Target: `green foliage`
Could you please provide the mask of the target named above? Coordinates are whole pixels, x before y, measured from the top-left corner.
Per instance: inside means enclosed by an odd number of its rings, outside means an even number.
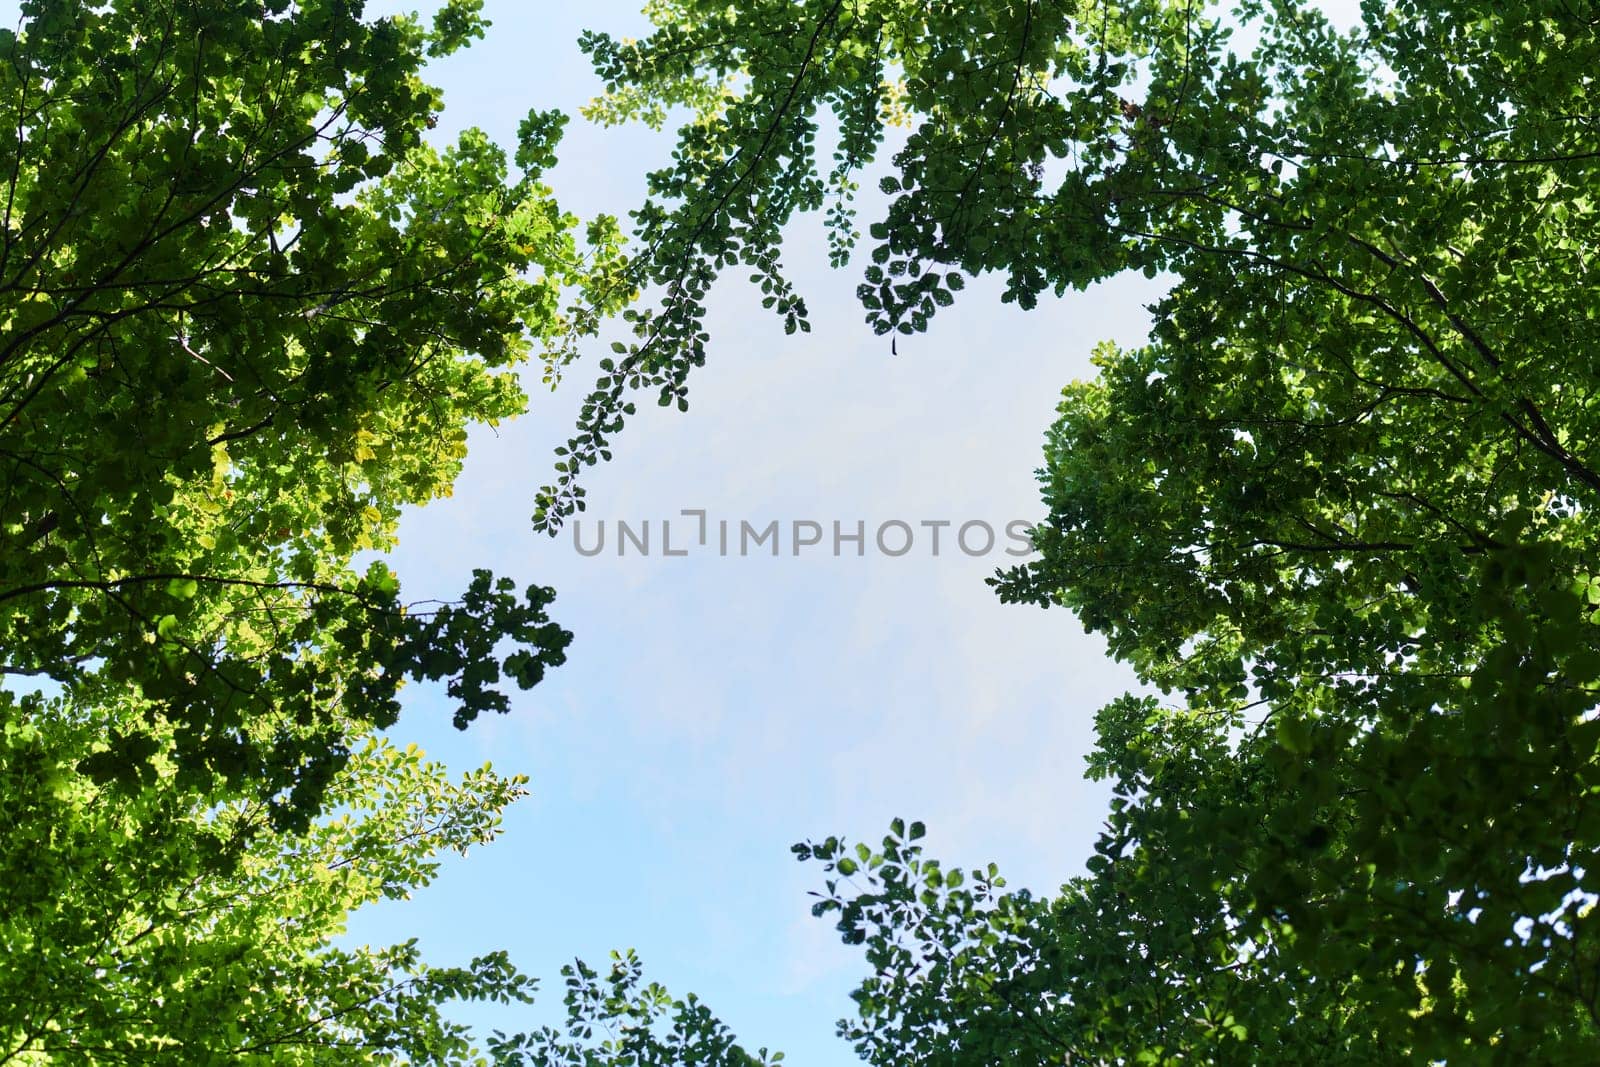
[[[832,838],[795,847],[798,858],[821,863],[829,876],[813,912],[833,917],[846,943],[862,945],[873,973],[854,994],[860,1018],[843,1022],[840,1030],[869,1064],[1036,1064],[1078,1060],[1108,1063],[1228,1062],[1409,1063],[1384,1048],[1362,1018],[1341,1003],[1344,985],[1299,987],[1261,955],[1244,961],[1228,914],[1202,910],[1212,902],[1201,877],[1150,877],[1148,886],[1125,874],[1078,878],[1052,899],[1007,890],[996,868],[949,870],[923,852],[920,826],[897,823],[877,849]],[[1091,867],[1108,872],[1120,849],[1138,840],[1117,816]],[[1184,866],[1232,867],[1233,857],[1218,852]],[[1202,759],[1192,759],[1183,772],[1190,784],[1213,769]]]
[[[514,416],[526,403],[511,369],[537,352],[556,369],[610,303],[620,252],[615,224],[599,219],[585,249],[537,176],[561,127],[547,115],[530,116],[512,178],[503,153],[475,129],[443,152],[423,143],[441,102],[419,74],[425,54],[445,54],[481,32],[476,3],[449,3],[428,33],[414,17],[363,22],[357,4],[119,3],[104,5],[26,3],[20,31],[0,31],[0,106],[15,130],[0,147],[0,322],[0,454],[6,473],[0,544],[0,640],[8,673],[51,679],[79,715],[109,695],[134,712],[117,714],[81,767],[99,782],[150,783],[158,751],[172,759],[174,788],[256,792],[283,822],[304,824],[344,757],[347,724],[391,725],[405,679],[448,679],[459,726],[484,710],[505,710],[501,674],[525,687],[561,661],[569,636],[545,619],[550,592],[533,588],[523,600],[482,574],[459,602],[433,612],[408,610],[384,567],[353,571],[354,553],[390,546],[400,507],[447,494],[462,460],[467,425]],[[518,646],[495,662],[494,643],[509,636]]]
[[[633,952],[613,953],[610,966],[604,976],[580,961],[563,968],[567,1021],[562,1029],[546,1027],[534,1032],[512,1035],[497,1031],[487,1044],[496,1061],[511,1067],[648,1067],[652,1065],[705,1065],[709,1067],[774,1067],[785,1059],[781,1052],[769,1053],[764,1047],[752,1055],[737,1044],[729,1030],[692,994],[683,999],[674,998],[661,985],[643,982],[641,962]]]
[[[523,778],[502,778],[485,767],[454,782],[415,750],[368,738],[330,784],[325,800],[337,813],[295,832],[276,829],[268,805],[252,800],[203,807],[174,789],[108,790],[71,771],[73,761],[99,743],[97,722],[74,722],[66,708],[0,695],[8,710],[1,790],[10,823],[0,854],[7,881],[0,921],[0,1050],[21,1063],[146,1060],[193,1063],[469,1062],[466,1029],[441,1017],[440,1004],[455,998],[528,999],[531,984],[496,954],[462,968],[430,968],[411,942],[382,949],[332,947],[351,909],[373,900],[402,897],[430,881],[442,849],[465,850],[494,838],[503,806],[522,793]],[[37,724],[16,728],[17,711],[31,712]]]
[[[922,3],[897,0],[712,3],[660,0],[646,41],[587,40],[609,92],[593,110],[609,121],[691,113],[638,221],[666,299],[592,401],[571,451],[592,461],[627,411],[625,386],[649,385],[672,400],[703,355],[699,298],[718,271],[750,266],[770,305],[799,327],[805,310],[779,269],[780,229],[798,213],[826,207],[840,261],[856,241],[849,184],[900,125],[859,297],[877,331],[921,331],[970,276],[996,271],[1020,305],[1131,269],[1174,279],[1146,346],[1097,352],[1098,379],[1069,386],[1048,440],[1040,560],[996,579],[1004,599],[1069,606],[1173,706],[1129,699],[1104,710],[1091,772],[1115,784],[1113,813],[1089,873],[1049,901],[997,892],[989,875],[957,887],[900,835],[857,855],[832,840],[804,851],[843,877],[822,901],[875,966],[850,1034],[873,1063],[1118,1062],[1587,1062],[1600,1057],[1594,921],[1600,841],[1594,508],[1600,503],[1594,279],[1600,151],[1591,110],[1600,44],[1592,16],[1565,3],[1366,2],[1363,25],[1343,34],[1301,0],[1245,1],[1228,12],[1196,0]],[[569,478],[545,497],[547,524],[581,501]],[[832,161],[817,158],[824,122],[838,130]]]

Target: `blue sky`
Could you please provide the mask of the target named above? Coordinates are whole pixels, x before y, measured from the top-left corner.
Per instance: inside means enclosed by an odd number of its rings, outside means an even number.
[[[750,1044],[781,1048],[796,1065],[855,1062],[833,1030],[863,965],[807,907],[821,872],[794,862],[790,843],[831,833],[877,838],[896,814],[928,823],[930,849],[956,864],[999,863],[1013,883],[1047,891],[1080,870],[1104,813],[1104,792],[1081,779],[1095,710],[1133,682],[1068,613],[1000,605],[982,581],[1002,559],[942,555],[754,557],[579,557],[568,533],[554,541],[529,529],[532,496],[571,425],[604,343],[555,394],[537,393],[527,418],[475,436],[456,496],[408,516],[395,562],[410,596],[450,595],[474,565],[557,587],[556,615],[576,636],[569,663],[515,703],[513,714],[455,733],[442,702],[417,692],[396,734],[461,767],[484,762],[531,775],[533,795],[509,812],[502,840],[447,869],[411,901],[358,914],[351,934],[376,941],[414,935],[441,962],[501,946],[546,983],[547,1011],[556,1006],[560,963],[632,946],[656,981],[699,994]],[[614,463],[589,472],[590,517],[658,521],[691,507],[734,520],[903,521],[1036,518],[1042,440],[1062,385],[1089,372],[1088,353],[1104,337],[1135,343],[1146,333],[1153,283],[1131,278],[1024,313],[1000,305],[996,286],[978,284],[896,355],[863,324],[852,271],[829,271],[815,220],[794,230],[788,260],[813,312],[814,333],[789,338],[740,276],[714,290],[709,362],[695,377],[686,415],[644,403],[619,440]],[[646,27],[632,4],[542,5],[489,2],[489,38],[432,70],[447,99],[439,134],[476,124],[507,144],[529,106],[575,109],[599,89],[574,42],[584,27],[640,36]],[[569,211],[623,213],[640,201],[645,167],[664,161],[671,143],[642,129],[601,130],[575,120],[550,181]],[[527,1024],[527,1015],[482,1012],[498,1025]]]

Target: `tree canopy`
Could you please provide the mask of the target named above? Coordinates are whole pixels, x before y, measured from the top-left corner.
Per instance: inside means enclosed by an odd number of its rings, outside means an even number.
[[[11,684],[0,691],[0,1056],[22,1062],[164,1059],[186,1062],[758,1063],[701,1004],[646,983],[633,956],[567,970],[567,1027],[472,1042],[441,1010],[451,998],[527,999],[532,984],[501,955],[435,968],[412,945],[350,950],[335,943],[350,908],[427,883],[440,850],[487,842],[523,782],[483,769],[458,780],[383,738],[406,680],[444,681],[463,725],[561,663],[571,637],[547,615],[554,594],[479,572],[457,603],[407,606],[388,568],[352,561],[391,544],[400,507],[449,493],[469,425],[513,416],[526,404],[513,368],[538,356],[554,376],[576,343],[647,284],[661,295],[609,361],[534,516],[547,529],[583,506],[582,468],[605,458],[639,388],[679,407],[708,348],[704,296],[719,273],[744,268],[791,331],[807,328],[805,303],[781,267],[785,226],[822,210],[837,263],[869,241],[859,299],[880,334],[923,331],[973,276],[997,272],[1022,306],[1133,269],[1171,282],[1147,344],[1096,350],[1097,377],[1067,386],[1046,443],[1038,559],[994,578],[1003,599],[1070,609],[1162,695],[1126,697],[1101,710],[1090,773],[1113,783],[1113,806],[1086,873],[1049,897],[1008,891],[996,870],[954,871],[923,854],[923,826],[898,822],[876,848],[827,837],[795,849],[827,874],[816,907],[872,965],[844,1033],[871,1063],[1590,1061],[1600,1056],[1600,959],[1594,949],[1600,599],[1595,324],[1598,19],[1568,2],[1368,0],[1357,28],[1341,32],[1304,0],[972,0],[654,1],[646,40],[585,39],[608,88],[592,117],[680,124],[679,148],[635,218],[639,255],[624,260],[615,222],[577,223],[541,185],[563,118],[531,112],[511,159],[476,130],[443,150],[426,141],[440,102],[420,70],[483,31],[475,1],[451,0],[434,19],[366,19],[346,0],[122,0],[94,6],[32,1],[19,32],[1,31],[0,270],[0,648]],[[884,212],[858,233],[854,198],[864,174],[880,182]]]
[[[163,773],[185,790],[256,788],[285,820],[303,820],[343,757],[345,723],[392,724],[406,678],[447,679],[462,724],[484,709],[505,710],[501,676],[527,687],[560,661],[569,636],[546,617],[549,591],[517,591],[483,574],[454,604],[406,610],[385,566],[354,572],[354,554],[390,545],[400,507],[447,494],[463,455],[466,426],[516,414],[525,401],[511,368],[536,353],[557,364],[614,300],[608,275],[620,262],[616,225],[602,218],[581,235],[538,179],[561,127],[559,115],[530,114],[509,177],[506,155],[476,130],[441,152],[423,140],[441,104],[419,68],[481,33],[475,3],[448,3],[429,28],[409,17],[362,21],[359,3],[124,2],[107,5],[24,3],[21,32],[0,31],[0,92],[12,131],[1,148],[0,290],[6,326],[0,357],[0,457],[7,473],[0,543],[0,638],[8,672],[61,685],[78,713],[94,715],[110,693],[118,710],[79,767],[100,781],[146,782]],[[501,637],[519,646],[495,658]]]
[[[1038,560],[995,578],[1004,599],[1069,608],[1163,694],[1102,709],[1091,773],[1114,783],[1112,813],[1087,874],[1047,900],[1000,891],[991,872],[957,874],[928,861],[903,825],[875,850],[828,839],[800,847],[832,872],[821,903],[874,968],[844,1029],[872,1063],[1196,1062],[1587,1061],[1600,1053],[1600,957],[1595,956],[1600,602],[1595,325],[1600,132],[1593,109],[1600,50],[1595,13],[1578,4],[1369,0],[1348,32],[1300,0],[1210,5],[1199,0],[660,2],[646,40],[586,39],[609,90],[592,111],[606,121],[688,119],[636,222],[664,295],[601,383],[570,450],[584,462],[602,458],[637,386],[682,403],[692,368],[704,360],[703,294],[719,272],[746,268],[790,328],[804,328],[805,304],[781,271],[783,228],[800,213],[822,210],[840,263],[860,240],[852,200],[859,175],[877,178],[887,206],[870,224],[860,300],[876,331],[921,332],[972,276],[997,272],[1022,306],[1132,269],[1171,281],[1146,345],[1096,350],[1097,378],[1068,386],[1046,445]],[[540,501],[546,526],[581,504],[578,463]]]

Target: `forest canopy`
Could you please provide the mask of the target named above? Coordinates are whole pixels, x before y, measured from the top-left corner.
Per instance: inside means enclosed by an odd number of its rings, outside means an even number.
[[[0,1062],[758,1063],[702,1003],[646,982],[634,956],[566,970],[567,1027],[477,1040],[446,1011],[453,1000],[527,1001],[533,985],[501,952],[439,968],[410,945],[352,950],[335,943],[352,908],[427,884],[441,852],[489,842],[525,780],[486,768],[457,777],[389,737],[407,681],[442,682],[462,727],[563,664],[571,636],[550,614],[555,591],[480,572],[450,604],[407,604],[389,567],[353,561],[393,546],[401,508],[450,494],[470,428],[522,412],[518,367],[561,368],[612,314],[629,322],[534,508],[547,531],[585,506],[583,470],[607,459],[639,392],[684,409],[694,370],[716,351],[706,299],[718,276],[747,273],[791,333],[810,328],[805,298],[784,272],[784,237],[819,212],[837,266],[861,259],[858,295],[869,329],[896,337],[934,330],[973,277],[996,275],[1021,307],[1131,271],[1166,282],[1145,343],[1097,348],[1093,379],[1066,384],[1044,447],[1036,560],[993,576],[1002,600],[1070,610],[1152,689],[1103,707],[1088,771],[1114,790],[1087,872],[1048,896],[1007,889],[998,869],[954,870],[926,854],[923,824],[896,821],[876,846],[827,835],[794,847],[823,873],[816,907],[869,965],[842,1033],[869,1064],[1583,1062],[1600,1059],[1600,957],[1593,948],[1600,821],[1600,619],[1597,292],[1600,14],[1573,2],[1368,1],[1349,30],[1303,0],[652,1],[646,38],[584,37],[605,89],[588,117],[673,128],[678,147],[631,224],[567,215],[544,183],[566,116],[532,110],[509,153],[472,128],[446,147],[429,139],[441,101],[422,68],[485,32],[476,1],[451,0],[432,18],[367,18],[348,0],[118,0],[100,6],[29,0],[18,31],[0,31],[0,317],[0,665]],[[855,195],[870,180],[883,212],[862,220]]]

